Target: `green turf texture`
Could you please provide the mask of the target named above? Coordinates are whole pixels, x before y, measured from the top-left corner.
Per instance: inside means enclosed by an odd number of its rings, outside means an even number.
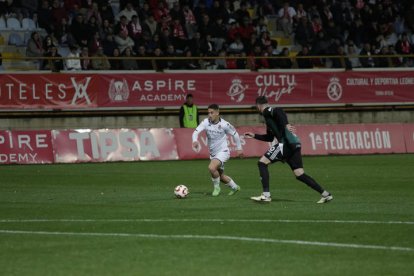
[[[226,165],[226,171],[243,189],[233,197],[227,196],[228,188],[222,186],[222,194],[215,198],[211,197],[212,186],[207,167],[209,160],[83,164],[0,166],[0,275],[414,275],[414,155],[394,155],[304,157],[305,170],[334,195],[334,200],[327,204],[317,204],[318,194],[294,178],[287,164],[274,164],[269,167],[273,202],[269,204],[254,203],[248,197],[261,194],[256,159],[231,159]],[[174,199],[173,190],[177,184],[186,184],[191,192],[187,199]],[[322,242],[333,246],[281,243],[285,240]],[[272,243],[255,240],[239,240],[240,237],[278,240]],[[334,244],[356,244],[356,248],[339,247]],[[412,248],[407,251],[391,250],[390,247]],[[359,248],[363,245],[383,246],[385,248]],[[403,224],[385,223],[390,221],[412,222]],[[380,223],[359,223],[351,221],[375,221]],[[98,233],[85,235],[74,235],[77,233]],[[134,234],[147,234],[156,236],[138,236]],[[40,219],[51,221],[22,221]],[[224,236],[236,239],[217,239]],[[12,231],[28,231],[26,234]]]

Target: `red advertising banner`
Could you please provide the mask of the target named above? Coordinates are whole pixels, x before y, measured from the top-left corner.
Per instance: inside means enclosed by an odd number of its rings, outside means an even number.
[[[364,154],[387,153],[405,153],[406,151],[403,133],[403,124],[348,124],[344,125],[297,125],[297,131],[302,143],[302,153],[305,155],[318,155],[341,154]]]
[[[0,131],[0,164],[30,164],[49,163],[53,163],[54,161],[52,142],[51,135],[51,131],[46,130],[28,131]]]
[[[0,164],[31,164],[54,163],[127,161],[152,160],[172,160],[205,159],[209,158],[206,137],[204,133],[199,136],[201,150],[197,153],[192,147],[192,135],[193,129],[174,129],[160,128],[158,129],[100,129],[96,130],[86,129],[65,130],[9,131],[0,131]],[[347,125],[296,125],[297,133],[302,142],[302,154],[307,155],[357,154],[414,153],[414,124],[349,124]],[[269,143],[243,137],[244,132],[265,134],[265,127],[239,127],[237,129],[240,135],[245,157],[260,157],[270,147]],[[233,137],[229,136],[228,143],[232,157],[236,156],[236,144]]]
[[[403,127],[404,136],[406,147],[406,152],[409,153],[414,153],[414,124],[404,124]]]
[[[25,109],[29,108],[50,109],[124,108],[137,107],[179,107],[185,100],[186,95],[190,93],[194,94],[196,103],[200,106],[206,106],[212,103],[216,103],[222,106],[252,106],[256,97],[263,95],[267,96],[271,104],[292,105],[326,105],[375,103],[379,104],[404,103],[414,103],[414,75],[412,71],[396,71],[380,72],[376,71],[294,72],[233,72],[226,71],[218,73],[123,73],[75,74],[71,73],[23,74],[0,74],[0,109]]]
[[[67,109],[92,108],[97,107],[97,99],[100,89],[100,75],[80,74],[43,73],[42,73],[43,74],[0,74],[0,108],[27,109],[32,109],[36,108],[41,109]]]
[[[55,162],[59,163],[80,162],[130,161],[145,160],[174,160],[178,158],[174,136],[171,129],[105,129],[95,130],[84,129],[80,130],[65,130],[63,131],[53,130],[53,142],[55,150]]]

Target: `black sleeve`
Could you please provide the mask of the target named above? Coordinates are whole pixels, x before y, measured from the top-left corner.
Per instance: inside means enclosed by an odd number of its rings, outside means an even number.
[[[261,141],[272,142],[274,140],[274,136],[272,134],[268,133],[266,134],[256,134],[255,133],[254,138]]]
[[[179,112],[179,119],[180,127],[183,128],[184,126],[184,109],[182,105]]]
[[[274,140],[274,136],[272,132],[271,133],[271,129],[267,128],[266,131],[267,131],[266,134],[254,134],[254,135],[253,139],[254,138],[261,141],[272,142]]]

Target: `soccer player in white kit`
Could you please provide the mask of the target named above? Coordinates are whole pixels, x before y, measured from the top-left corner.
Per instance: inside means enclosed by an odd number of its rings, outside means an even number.
[[[214,188],[211,196],[218,196],[221,190],[220,185],[220,181],[232,188],[228,195],[233,195],[240,190],[240,186],[237,185],[232,178],[224,174],[224,163],[230,159],[230,151],[228,147],[227,134],[229,134],[233,136],[236,143],[236,147],[238,156],[241,157],[243,153],[239,134],[233,126],[228,122],[220,117],[219,108],[218,104],[212,104],[208,106],[208,118],[204,119],[196,128],[192,135],[192,145],[195,150],[199,150],[201,145],[198,141],[198,136],[202,131],[206,131],[206,133],[210,155],[210,163],[208,167],[211,175]]]

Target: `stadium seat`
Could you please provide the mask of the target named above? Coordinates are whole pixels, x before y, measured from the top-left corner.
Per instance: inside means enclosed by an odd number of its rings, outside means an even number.
[[[30,18],[23,18],[22,23],[22,28],[25,30],[35,30],[36,28],[35,22]]]
[[[267,17],[268,22],[267,24],[267,28],[269,32],[272,36],[275,35],[275,34],[277,30],[277,16],[269,15]]]
[[[2,17],[0,17],[0,30],[6,30],[7,28],[6,22],[4,18]]]
[[[255,14],[256,12],[254,8],[251,8],[247,9],[247,10],[250,16],[250,18],[255,18],[256,15]]]
[[[24,45],[27,45],[31,37],[31,32],[24,32]]]
[[[287,38],[280,36],[273,36],[272,39],[277,41],[278,42],[278,46],[288,46],[294,44],[291,38]]]
[[[24,45],[24,41],[20,35],[21,34],[15,33],[17,32],[12,32],[11,34],[10,32],[8,43],[10,45],[20,46]]]
[[[22,27],[18,19],[11,17],[7,19],[7,29],[16,30],[21,30],[22,28]]]
[[[289,57],[291,57],[292,58],[297,56],[298,52],[296,51],[290,51],[289,53]]]

